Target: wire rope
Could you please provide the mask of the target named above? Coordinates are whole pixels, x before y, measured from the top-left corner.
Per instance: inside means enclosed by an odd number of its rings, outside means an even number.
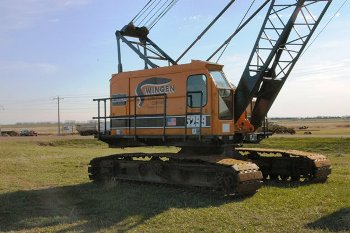
[[[254,0],[251,4],[246,12],[243,17],[236,29],[237,32],[238,29],[241,25],[245,19],[250,10],[254,4],[256,0]],[[227,41],[226,40],[226,44],[224,48],[216,61],[217,64],[218,62],[221,58],[226,50],[228,46],[232,40],[232,38],[230,39]]]
[[[148,2],[138,13],[130,22],[132,22],[137,21],[139,17],[142,17],[140,16],[145,12],[143,12],[146,7],[153,1],[151,0],[148,1]],[[141,13],[142,11],[142,14]]]
[[[140,21],[144,20],[144,19],[146,16],[142,19],[140,19],[142,15],[143,17],[144,14],[148,14],[145,12],[149,12],[148,11],[152,6],[155,2],[154,0],[150,0],[146,5],[147,6],[143,12],[142,13],[142,14],[141,13],[134,22],[134,23],[139,25],[141,22],[139,23],[137,23],[138,20],[142,20]]]
[[[153,6],[153,7],[146,15],[140,22],[139,25],[142,25],[143,22],[148,20],[146,19],[148,18],[151,13],[152,15],[152,11],[153,12],[155,8],[157,8],[162,1],[163,0],[157,0],[159,1],[153,1],[157,3]]]
[[[145,23],[146,26],[151,20],[153,21],[151,22],[155,21],[151,19],[155,18],[153,17],[157,18],[160,16],[158,15],[162,14],[162,13],[164,10],[161,9],[168,3],[169,0],[166,0],[155,12],[150,18],[149,16],[149,18]],[[162,12],[161,13],[159,14],[157,13],[162,10]],[[172,2],[174,1],[172,0],[170,0],[170,5],[171,3]],[[149,28],[148,26],[145,27]]]
[[[304,55],[310,47],[320,35],[326,28],[329,24],[337,15],[344,6],[348,1],[349,0],[344,0],[343,2],[338,9],[334,14],[328,21],[320,31],[305,49],[303,53],[300,56],[300,57]]]
[[[171,4],[169,4],[169,6],[157,17],[159,18],[153,21],[155,22],[152,22],[149,28],[149,30],[153,28],[160,20],[160,19],[164,17],[164,15],[168,13],[171,8],[175,6],[174,5],[180,0],[173,0]]]
[[[179,0],[149,0],[145,5],[135,16],[130,22],[139,27],[143,27],[143,26],[148,28],[148,30],[152,29],[163,17]]]

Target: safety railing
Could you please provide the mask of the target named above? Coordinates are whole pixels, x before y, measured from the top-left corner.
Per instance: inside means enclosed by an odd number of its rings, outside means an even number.
[[[137,108],[136,103],[138,98],[144,99],[158,97],[162,97],[163,101],[163,113],[160,114],[163,115],[163,141],[165,141],[166,135],[167,113],[167,95],[164,93],[160,94],[143,95],[133,96],[123,96],[113,97],[107,98],[93,99],[93,101],[97,101],[98,107],[98,116],[92,118],[98,121],[98,133],[97,135],[99,139],[102,134],[101,131],[101,120],[103,120],[104,132],[107,132],[107,119],[110,119],[110,125],[113,119],[117,119],[121,117],[128,119],[128,123],[129,133],[131,130],[131,118],[134,122],[133,126],[134,136],[135,141],[137,138]],[[113,100],[118,101],[122,101],[129,102],[133,98],[133,115],[130,114],[130,107],[128,115],[113,116],[107,116],[107,101],[113,102]],[[101,116],[101,101],[103,104],[103,116]],[[153,114],[146,114],[149,115],[155,115]]]
[[[92,118],[98,121],[98,132],[97,137],[99,138],[103,134],[101,130],[101,125],[104,126],[103,132],[107,133],[107,121],[109,118],[111,129],[113,119],[125,119],[128,121],[127,126],[129,130],[129,136],[133,136],[135,141],[137,138],[137,127],[138,129],[137,121],[137,117],[141,116],[137,112],[137,102],[138,98],[144,99],[157,97],[161,97],[163,100],[163,113],[157,114],[159,119],[159,115],[161,115],[163,119],[162,130],[162,138],[164,142],[166,139],[167,115],[167,94],[164,93],[160,94],[145,95],[129,96],[122,96],[106,98],[94,99],[92,100],[97,102],[98,106],[98,116]],[[198,140],[201,141],[202,139],[203,117],[203,91],[190,91],[186,93],[186,97],[184,123],[184,133],[183,137],[185,142],[188,137],[187,131],[188,127],[188,117],[194,114],[199,114]],[[111,107],[112,109],[113,105],[113,101],[119,102],[119,104],[123,103],[128,104],[126,103],[133,99],[133,105],[129,105],[128,112],[124,115],[113,115],[107,116],[107,102],[110,101]],[[198,94],[200,95],[200,100],[198,106],[193,104],[193,95]],[[142,114],[142,117],[152,116],[156,115],[153,113],[151,114]],[[189,111],[189,108],[194,109],[199,109],[198,112]],[[133,130],[133,135],[130,134],[132,128]],[[131,114],[131,109],[133,109],[133,114]],[[130,122],[133,121],[133,124]]]

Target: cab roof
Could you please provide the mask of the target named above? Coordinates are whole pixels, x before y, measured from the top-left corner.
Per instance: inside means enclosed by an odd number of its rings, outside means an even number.
[[[145,77],[159,75],[169,74],[174,73],[191,72],[195,73],[195,71],[210,70],[214,70],[221,71],[223,67],[223,65],[218,64],[205,61],[196,60],[192,60],[191,63],[161,67],[146,69],[142,70],[130,71],[118,73],[112,75],[112,78],[116,77],[120,78],[125,77]]]

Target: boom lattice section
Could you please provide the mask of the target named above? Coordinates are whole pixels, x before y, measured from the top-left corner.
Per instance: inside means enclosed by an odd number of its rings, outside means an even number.
[[[307,44],[330,4],[332,0],[299,0],[297,1],[277,0],[272,2],[256,42],[236,91],[235,104],[235,119],[239,118],[253,99],[257,99],[253,110],[251,122],[256,128],[260,126],[262,122],[273,103],[283,85]]]

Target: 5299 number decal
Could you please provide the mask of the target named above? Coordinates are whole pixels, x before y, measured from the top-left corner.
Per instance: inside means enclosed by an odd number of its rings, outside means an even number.
[[[189,115],[191,116],[187,116],[187,127],[200,127],[200,115]],[[206,116],[202,116],[201,122],[201,126],[203,127],[206,126]]]

